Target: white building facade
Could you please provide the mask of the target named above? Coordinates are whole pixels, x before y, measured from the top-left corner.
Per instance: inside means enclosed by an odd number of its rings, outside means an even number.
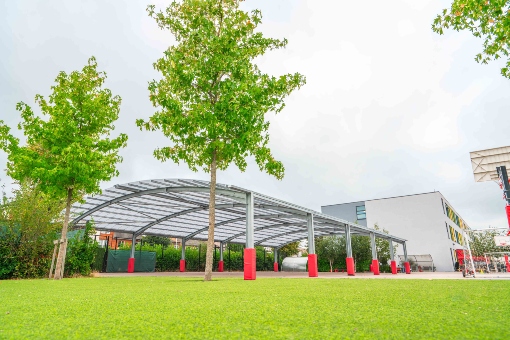
[[[409,255],[431,255],[433,260],[436,271],[453,271],[457,260],[455,249],[463,249],[464,239],[464,230],[470,228],[441,193],[436,191],[428,193],[363,201],[325,206],[321,207],[323,213],[351,221],[355,221],[359,224],[372,228],[377,224],[379,228],[387,230],[391,235],[398,235],[407,240],[407,251]],[[396,255],[403,255],[403,251],[400,246]]]

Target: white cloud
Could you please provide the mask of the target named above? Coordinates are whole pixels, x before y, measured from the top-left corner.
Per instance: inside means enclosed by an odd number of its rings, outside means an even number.
[[[276,116],[271,113],[271,145],[274,155],[286,165],[286,178],[280,182],[260,172],[251,159],[247,172],[242,174],[233,167],[219,174],[219,181],[239,185],[318,209],[320,205],[436,190],[440,190],[471,226],[493,224],[506,225],[498,190],[474,183],[470,171],[468,151],[508,144],[505,124],[509,83],[499,75],[498,65],[480,66],[473,61],[474,54],[481,49],[481,42],[464,33],[453,32],[440,37],[431,31],[432,20],[448,2],[406,0],[385,2],[376,0],[343,2],[330,0],[252,0],[242,3],[247,8],[261,8],[264,15],[263,32],[273,37],[288,37],[288,49],[272,52],[257,60],[264,71],[275,75],[288,72],[301,72],[307,76],[307,85],[287,99],[286,109]],[[159,77],[151,65],[174,40],[148,17],[143,3],[91,0],[81,3],[55,0],[44,2],[29,0],[22,2],[7,2],[0,16],[0,38],[3,58],[0,70],[0,117],[13,127],[18,120],[15,103],[21,100],[31,103],[35,93],[47,94],[54,78],[60,70],[70,71],[81,67],[90,55],[96,55],[101,68],[109,72],[108,86],[123,97],[122,114],[116,128],[131,135],[128,148],[123,150],[124,162],[120,167],[121,176],[112,183],[167,177],[189,177],[207,179],[207,174],[190,172],[185,165],[163,164],[153,159],[151,150],[168,142],[159,134],[139,131],[134,124],[135,118],[146,118],[154,111],[147,98],[147,81]],[[0,152],[0,167],[5,168],[6,156]],[[157,0],[156,6],[162,8],[169,1]]]

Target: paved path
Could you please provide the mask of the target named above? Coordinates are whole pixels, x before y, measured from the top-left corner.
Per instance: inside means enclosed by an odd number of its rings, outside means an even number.
[[[367,279],[426,279],[430,280],[437,279],[474,279],[472,278],[464,278],[460,272],[414,272],[408,275],[401,273],[394,275],[386,273],[382,273],[379,275],[374,275],[371,273],[358,273],[354,276],[349,276],[345,273],[336,273],[322,272],[318,274],[320,279],[358,279],[362,278]],[[203,277],[203,272],[155,272],[151,273],[96,273],[95,277],[118,277],[139,276],[178,277]],[[257,278],[308,278],[308,273],[304,272],[268,272],[257,272]],[[494,280],[510,280],[510,273],[492,273],[488,274],[477,274],[475,279]],[[213,272],[213,278],[243,278],[243,272]]]

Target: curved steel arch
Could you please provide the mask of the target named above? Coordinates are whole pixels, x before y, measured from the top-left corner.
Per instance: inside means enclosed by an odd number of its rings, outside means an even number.
[[[194,208],[173,213],[164,217],[154,221],[141,228],[138,231],[134,232],[135,236],[138,236],[151,227],[160,223],[182,215],[184,215],[198,211],[207,210],[210,208],[206,206],[204,207]],[[246,206],[243,204],[221,204],[223,205],[218,205],[214,208],[219,210],[229,208],[242,207]]]
[[[259,227],[255,227],[253,231],[260,231],[260,230],[276,228],[288,226],[305,226],[306,228],[306,222],[298,223],[299,222],[294,223],[290,222],[285,222],[287,223],[283,223],[266,226]],[[242,232],[234,235],[226,239],[224,242],[230,242],[235,239],[246,234],[246,230]]]
[[[276,235],[271,236],[256,242],[255,241],[255,245],[259,245],[266,241],[276,238],[284,236],[293,234],[306,232],[308,230],[294,230],[296,231],[291,231],[283,233]],[[330,229],[333,227],[320,227],[318,228],[314,228],[315,231],[321,231],[325,229]]]
[[[299,218],[303,216],[301,215],[288,215],[278,214],[274,214],[272,215],[254,215],[254,220],[257,219],[263,219],[284,218]],[[246,220],[246,216],[242,217],[241,217],[224,221],[217,223],[215,223],[215,227],[241,221]],[[209,227],[207,226],[192,233],[185,238],[185,240],[188,240],[197,235],[208,230]],[[255,231],[258,228],[254,228]]]
[[[159,188],[142,190],[121,196],[101,204],[91,209],[79,216],[69,223],[74,225],[84,218],[104,208],[119,202],[135,197],[160,193],[181,192],[209,192],[211,188],[203,187],[163,187]],[[233,191],[222,189],[216,189],[217,194],[233,197],[237,199],[245,199],[245,194]],[[124,188],[119,190],[125,190]],[[198,203],[194,203],[198,205]]]

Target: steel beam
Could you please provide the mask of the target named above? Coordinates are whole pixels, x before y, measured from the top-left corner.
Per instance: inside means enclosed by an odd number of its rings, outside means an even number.
[[[346,247],[347,258],[352,258],[352,248],[351,237],[350,226],[346,224],[345,229]]]
[[[313,218],[314,218],[313,214],[309,213],[307,216],[307,221],[308,241],[308,254],[315,254],[315,246],[314,227],[314,223]]]
[[[246,193],[246,248],[254,248],[254,196],[251,192],[247,192],[249,193]]]
[[[370,233],[371,248],[372,252],[372,259],[377,259],[377,252],[375,239],[375,235],[374,233]]]

